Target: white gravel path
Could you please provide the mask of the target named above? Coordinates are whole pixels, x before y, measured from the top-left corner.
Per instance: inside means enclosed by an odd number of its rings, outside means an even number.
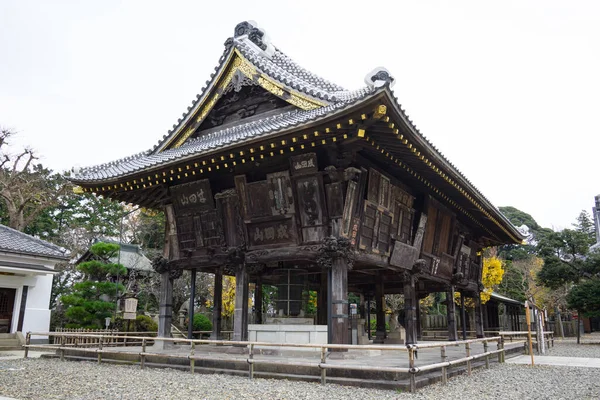
[[[142,399],[324,399],[462,399],[600,399],[600,370],[591,368],[552,367],[494,364],[490,370],[476,370],[471,377],[464,375],[450,379],[448,385],[438,384],[420,389],[413,395],[396,391],[367,389],[329,384],[323,386],[317,383],[298,382],[285,380],[257,379],[251,381],[247,378],[222,375],[191,374],[171,369],[152,369],[140,370],[139,366],[112,365],[87,362],[60,361],[56,359],[0,360],[0,395],[21,399],[90,399],[127,400]],[[551,355],[581,356],[574,351],[582,351],[587,357],[600,356],[600,346],[581,346],[574,348],[574,344],[557,341]]]

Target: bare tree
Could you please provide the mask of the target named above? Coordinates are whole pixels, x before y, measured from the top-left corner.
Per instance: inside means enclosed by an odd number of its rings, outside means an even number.
[[[57,204],[58,197],[66,191],[67,183],[59,176],[51,176],[51,172],[35,161],[39,160],[31,148],[26,148],[15,155],[11,155],[7,149],[9,139],[16,133],[12,130],[0,127],[0,198],[5,205],[9,227],[22,231],[40,215],[46,209]]]

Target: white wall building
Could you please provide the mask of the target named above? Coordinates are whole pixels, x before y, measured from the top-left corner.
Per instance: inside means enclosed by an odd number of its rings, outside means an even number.
[[[2,225],[0,225],[0,333],[31,332],[48,332],[50,324],[50,311],[49,307],[55,264],[68,259],[65,249]]]

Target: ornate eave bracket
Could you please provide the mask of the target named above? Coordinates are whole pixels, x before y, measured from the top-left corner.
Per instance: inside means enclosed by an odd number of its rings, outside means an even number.
[[[348,269],[352,269],[354,262],[355,254],[349,239],[343,238],[338,238],[330,236],[325,238],[322,245],[318,248],[316,261],[317,265],[324,269],[332,268],[335,259],[342,258],[348,263]]]
[[[162,256],[157,256],[152,262],[152,266],[155,271],[161,275],[167,273],[169,274],[169,278],[173,280],[181,277],[182,273],[182,269],[178,269],[173,267],[167,259]]]

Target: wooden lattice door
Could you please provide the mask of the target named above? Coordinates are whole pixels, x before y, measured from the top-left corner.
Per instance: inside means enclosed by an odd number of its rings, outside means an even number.
[[[14,304],[16,292],[16,289],[0,288],[0,333],[9,333],[11,328],[11,324],[13,315]]]

